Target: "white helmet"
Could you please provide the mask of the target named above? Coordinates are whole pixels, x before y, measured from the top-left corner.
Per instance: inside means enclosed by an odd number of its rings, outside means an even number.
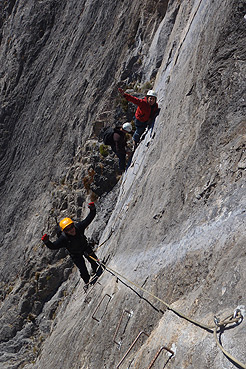
[[[157,98],[157,94],[154,90],[150,90],[147,92],[147,96],[151,96]]]
[[[131,123],[124,123],[122,127],[123,129],[124,130],[130,133],[132,131],[132,127]]]

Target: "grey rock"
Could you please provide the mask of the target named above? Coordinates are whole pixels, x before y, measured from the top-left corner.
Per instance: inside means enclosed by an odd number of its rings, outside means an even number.
[[[239,308],[244,316],[246,308],[245,281],[245,86],[245,1],[137,1],[28,1],[24,3],[13,1],[0,3],[0,167],[1,205],[0,233],[1,297],[0,367],[5,369],[16,368],[79,368],[115,368],[140,331],[144,331],[149,337],[143,336],[124,362],[125,367],[148,368],[161,346],[166,346],[175,353],[172,357],[163,351],[154,366],[172,368],[234,368],[235,364],[222,353],[210,332],[181,317],[182,313],[202,323],[214,324],[214,316],[221,320]],[[161,110],[152,130],[147,132],[134,154],[131,166],[121,178],[117,177],[117,159],[112,152],[105,158],[100,156],[98,137],[101,127],[131,120],[137,107],[127,103],[118,95],[117,88],[123,87],[141,98],[150,86],[157,90]],[[64,215],[82,220],[88,213],[88,201],[96,201],[97,216],[86,232],[98,257],[109,268],[85,295],[78,273],[65,250],[51,252],[40,241],[42,233],[49,233],[55,240],[57,223]],[[223,346],[238,360],[245,364],[245,318],[239,324],[224,330],[220,336]],[[128,310],[116,338],[120,345],[112,341],[124,310]]]

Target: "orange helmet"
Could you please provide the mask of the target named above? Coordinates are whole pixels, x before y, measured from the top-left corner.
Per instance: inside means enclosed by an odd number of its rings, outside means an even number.
[[[66,218],[62,219],[59,223],[59,225],[62,231],[68,226],[69,226],[69,225],[74,223],[72,219],[69,218]]]

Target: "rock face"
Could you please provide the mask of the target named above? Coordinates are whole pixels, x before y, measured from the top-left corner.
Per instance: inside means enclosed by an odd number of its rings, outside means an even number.
[[[1,78],[0,134],[1,206],[1,283],[0,368],[72,369],[123,368],[233,368],[246,366],[245,321],[230,325],[217,335],[230,358],[223,354],[212,333],[215,326],[214,316],[222,320],[238,308],[245,317],[246,302],[245,193],[246,144],[245,93],[245,56],[246,3],[242,0],[206,1],[94,1],[27,1],[23,3],[14,0],[0,4]],[[119,97],[116,88],[120,86],[140,94],[150,87],[156,89],[161,110],[153,129],[147,133],[134,154],[131,166],[117,183],[117,161],[111,152],[106,158],[100,154],[97,138],[101,127],[132,119],[134,108]],[[93,240],[98,257],[108,268],[87,295],[83,290],[83,284],[66,251],[52,252],[39,242],[41,235],[47,231],[55,239],[56,220],[68,215],[77,219],[87,215],[86,202],[96,200],[98,215],[85,234]],[[125,354],[139,334],[139,338],[125,359]]]

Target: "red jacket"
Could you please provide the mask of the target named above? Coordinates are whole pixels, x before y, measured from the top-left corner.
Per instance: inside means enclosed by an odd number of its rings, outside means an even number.
[[[124,97],[129,101],[138,106],[138,107],[135,114],[136,119],[140,121],[141,122],[146,122],[150,119],[155,117],[154,116],[158,108],[158,104],[156,102],[153,106],[153,109],[151,109],[151,105],[147,102],[147,97],[146,97],[142,99],[137,98],[129,94],[125,93],[124,92]]]

